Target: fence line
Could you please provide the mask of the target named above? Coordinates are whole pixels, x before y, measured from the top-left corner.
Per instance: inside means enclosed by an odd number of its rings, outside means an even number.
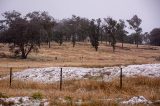
[[[3,68],[8,68],[11,70],[9,71],[10,73],[9,85],[11,89],[12,87],[13,73],[13,69],[18,68],[18,69],[22,69],[27,68],[25,69],[30,68],[43,68],[41,67],[31,67],[27,66],[29,67],[5,67]],[[59,90],[62,91],[62,86],[63,80],[62,76],[63,72],[61,67],[60,70],[60,75],[59,79],[60,77]],[[122,74],[122,67],[120,67],[120,75],[119,86],[121,90],[123,86],[122,79],[123,75]],[[109,79],[109,75],[112,73],[107,73]],[[1,66],[0,68],[2,68]],[[105,74],[106,74],[106,73],[105,72]]]
[[[10,69],[10,89],[12,86],[12,66]]]
[[[62,69],[61,67],[60,74],[60,92],[62,89]]]

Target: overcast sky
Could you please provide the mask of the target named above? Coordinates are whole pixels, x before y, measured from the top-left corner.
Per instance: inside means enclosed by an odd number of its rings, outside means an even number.
[[[34,11],[46,11],[55,18],[58,19],[68,18],[72,16],[73,14],[91,19],[92,18],[104,18],[109,16],[112,17],[117,20],[120,19],[125,19],[123,20],[130,19],[133,15],[137,14],[142,20],[143,21],[141,26],[144,32],[149,31],[156,27],[160,27],[160,0],[0,0],[0,14],[5,12],[6,11],[10,11],[15,10],[24,14]],[[1,16],[0,16],[1,19],[3,17]]]

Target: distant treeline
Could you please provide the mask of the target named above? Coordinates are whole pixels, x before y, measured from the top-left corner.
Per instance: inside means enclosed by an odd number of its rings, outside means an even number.
[[[20,53],[22,58],[27,58],[27,56],[33,48],[35,50],[44,42],[48,43],[50,49],[50,42],[53,41],[58,42],[60,46],[61,45],[65,42],[72,42],[74,48],[76,44],[76,42],[91,42],[91,44],[95,49],[97,52],[100,41],[101,42],[105,42],[113,47],[113,51],[114,53],[116,43],[121,41],[122,45],[122,49],[123,47],[123,43],[129,43],[134,44],[138,47],[139,44],[148,44],[160,46],[160,28],[156,28],[149,32],[142,33],[142,28],[140,27],[142,20],[136,15],[135,15],[130,19],[126,20],[130,26],[126,26],[126,25],[125,21],[121,19],[117,21],[110,17],[108,17],[103,19],[97,18],[99,19],[93,19],[89,20],[89,19],[73,15],[72,14],[72,18],[69,18],[60,20],[56,20],[46,12],[39,12],[37,11],[29,13],[24,16],[21,15],[21,13],[14,11],[8,12],[8,11],[4,13],[1,15],[5,18],[2,20],[0,20],[0,43],[9,43],[10,45],[10,50],[16,54],[14,55],[19,55]],[[126,30],[127,28],[132,29],[134,33],[129,34]]]

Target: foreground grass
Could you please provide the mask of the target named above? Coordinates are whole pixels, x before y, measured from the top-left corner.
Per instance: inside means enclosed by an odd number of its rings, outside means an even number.
[[[59,84],[58,82],[53,84],[46,84],[31,82],[26,82],[15,80],[13,81],[12,88],[9,87],[9,80],[1,80],[0,83],[0,92],[1,92],[10,97],[11,96],[33,96],[34,92],[38,92],[42,94],[44,98],[46,98],[50,101],[51,105],[56,105],[60,106],[60,105],[64,106],[67,104],[61,104],[63,103],[57,101],[61,98],[72,101],[72,104],[74,106],[74,102],[73,101],[77,101],[80,99],[84,102],[83,106],[99,106],[114,105],[116,106],[118,101],[117,102],[113,101],[106,101],[106,99],[112,99],[121,98],[126,100],[127,99],[134,96],[141,96],[141,95],[148,99],[153,101],[155,100],[159,100],[160,98],[160,78],[137,77],[136,77],[134,78],[124,78],[123,81],[123,87],[121,90],[119,87],[119,81],[118,79],[110,82],[104,82],[93,80],[77,80],[67,81],[63,82],[63,90],[59,92]],[[92,101],[93,102],[88,102],[88,101]]]

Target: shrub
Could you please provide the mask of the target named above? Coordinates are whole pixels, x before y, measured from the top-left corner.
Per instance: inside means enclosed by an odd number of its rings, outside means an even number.
[[[35,99],[42,99],[43,97],[42,93],[38,92],[34,92],[36,93],[33,93],[32,98]]]
[[[8,98],[8,96],[1,92],[0,93],[0,98]]]

